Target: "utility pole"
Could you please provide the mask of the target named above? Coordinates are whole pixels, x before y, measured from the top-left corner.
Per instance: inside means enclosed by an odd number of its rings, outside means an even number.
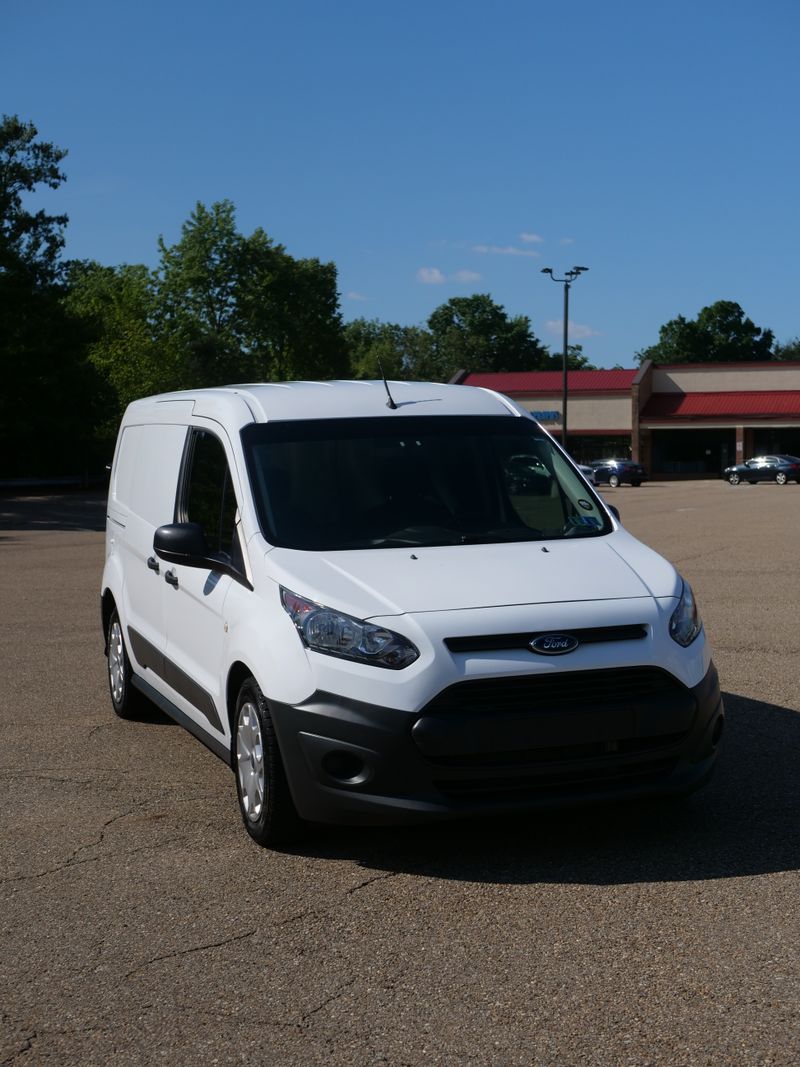
[[[569,294],[571,285],[581,274],[586,272],[590,268],[581,266],[574,266],[571,270],[566,272],[563,278],[556,278],[551,267],[542,268],[541,272],[549,275],[552,281],[564,285],[563,336],[562,361],[562,446],[567,452],[567,415],[568,393],[567,363],[568,355]]]

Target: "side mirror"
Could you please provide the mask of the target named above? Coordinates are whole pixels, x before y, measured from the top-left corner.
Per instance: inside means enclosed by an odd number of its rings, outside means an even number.
[[[613,514],[617,521],[621,523],[621,519],[619,510],[615,505],[611,504],[607,504],[606,506],[609,511]]]
[[[163,525],[155,530],[153,545],[155,554],[166,562],[180,564],[185,566],[211,568],[215,566],[215,561],[210,558],[208,549],[202,528],[198,523],[189,522]]]
[[[191,522],[167,524],[157,528],[154,534],[153,546],[155,554],[166,562],[215,572],[228,575],[252,591],[253,587],[248,578],[233,565],[228,558],[209,551],[202,528],[199,524]]]

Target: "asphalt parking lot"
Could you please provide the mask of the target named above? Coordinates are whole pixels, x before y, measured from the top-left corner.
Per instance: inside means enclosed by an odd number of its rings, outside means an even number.
[[[385,830],[327,830],[292,852],[262,852],[240,828],[232,775],[213,755],[156,711],[143,722],[116,720],[107,693],[98,604],[103,555],[103,504],[97,497],[0,498],[2,702],[0,706],[0,1064],[517,1065],[789,1065],[800,1060],[800,571],[798,567],[800,485],[728,486],[720,481],[645,485],[602,491],[631,531],[675,562],[694,586],[714,651],[728,712],[725,745],[716,777],[705,791],[681,803],[544,814],[511,821]]]

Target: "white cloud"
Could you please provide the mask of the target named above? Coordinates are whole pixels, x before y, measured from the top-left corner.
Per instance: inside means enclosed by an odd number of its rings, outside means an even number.
[[[423,284],[434,285],[440,285],[447,282],[472,283],[479,281],[481,279],[481,275],[475,271],[463,269],[456,272],[450,275],[445,275],[439,268],[433,267],[422,267],[417,272],[416,276],[418,281]]]
[[[358,292],[354,291],[349,291],[346,295],[347,299],[354,301],[362,302],[367,300],[366,296]]]
[[[537,234],[532,232],[523,232],[518,236],[523,243],[544,243],[544,238]]]
[[[532,250],[522,249],[515,246],[503,246],[480,244],[473,246],[472,250],[477,253],[485,254],[515,256],[519,256],[535,258],[540,258],[540,253]]]
[[[559,244],[563,246],[575,244],[575,239],[571,237],[564,237],[560,239]]]
[[[446,280],[444,275],[437,267],[422,267],[417,272],[417,280],[424,284],[435,284],[433,285],[443,284]]]
[[[600,336],[600,332],[588,326],[573,322],[569,320],[568,328],[569,332],[569,336],[572,341],[585,339],[594,336]],[[562,337],[563,329],[563,320],[548,320],[545,324],[546,329],[552,334]]]

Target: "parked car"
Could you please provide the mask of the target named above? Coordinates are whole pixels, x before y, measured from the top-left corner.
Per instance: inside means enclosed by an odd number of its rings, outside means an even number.
[[[576,465],[583,476],[593,485],[597,485],[594,467],[582,464],[576,464]]]
[[[393,823],[526,810],[555,804],[683,795],[704,785],[712,773],[725,720],[718,677],[692,590],[673,565],[633,537],[533,417],[487,389],[405,382],[390,383],[396,404],[381,381],[255,385],[195,390],[136,400],[123,416],[111,473],[100,603],[112,707],[121,718],[135,718],[142,694],[191,732],[233,769],[241,817],[249,835],[262,846],[292,839],[306,823]],[[508,485],[508,470],[524,469],[550,481],[547,495]],[[175,773],[189,803],[200,804],[189,774]]]
[[[743,463],[726,467],[723,473],[723,478],[733,486],[745,482],[752,484],[762,481],[773,481],[781,485],[791,480],[800,483],[800,458],[792,455],[775,454],[755,457]]]
[[[630,460],[620,459],[605,459],[591,462],[595,475],[595,484],[607,484],[612,487],[616,487],[627,482],[632,486],[637,487],[647,480],[647,472],[641,464]]]

